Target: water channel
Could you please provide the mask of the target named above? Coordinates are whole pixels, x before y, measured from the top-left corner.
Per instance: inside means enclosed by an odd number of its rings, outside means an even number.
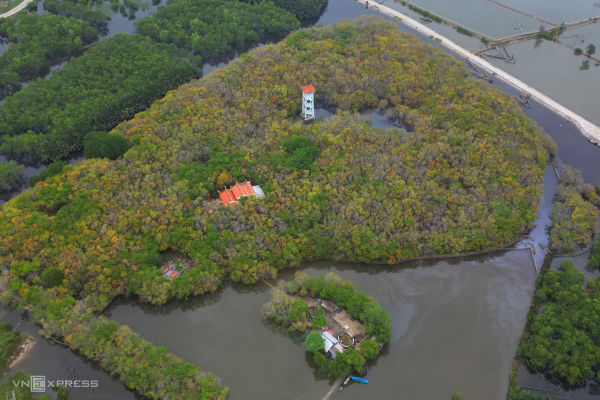
[[[372,296],[390,312],[393,320],[393,339],[377,362],[369,367],[370,386],[352,385],[334,396],[341,399],[396,398],[401,395],[411,399],[448,399],[453,392],[462,391],[467,399],[504,399],[508,384],[508,376],[530,303],[536,275],[531,253],[527,250],[512,250],[479,256],[410,262],[388,267],[326,262],[304,264],[301,268],[310,274],[321,274],[332,271],[355,283],[358,289]],[[230,284],[215,294],[159,307],[137,304],[133,299],[118,299],[105,314],[119,323],[128,325],[146,339],[221,377],[230,388],[230,398],[297,399],[318,399],[329,389],[331,381],[315,371],[305,354],[303,346],[262,320],[260,308],[270,295],[264,285],[245,286]],[[70,377],[74,367],[78,375],[100,380],[101,393],[73,393],[76,399],[127,399],[135,397],[119,382],[61,345],[51,345],[39,337],[34,323],[12,311],[5,319],[37,338],[37,345],[13,369],[65,378]],[[590,145],[572,125],[538,104],[524,111],[558,142],[560,159],[581,169],[587,181],[600,185],[600,150]],[[536,248],[536,265],[543,257],[543,250],[538,243],[547,243],[546,227],[557,180],[550,168],[544,176],[544,192],[538,224],[526,244]],[[364,13],[374,14],[350,0],[331,0],[318,25],[332,24]],[[372,114],[371,123],[385,128],[386,121]],[[295,270],[281,272],[281,279],[289,279]],[[514,96],[515,91],[503,84],[502,88]],[[419,36],[426,42],[434,44],[430,39]]]
[[[596,90],[600,84],[600,67],[591,59],[588,69],[579,69],[587,58],[574,56],[573,49],[566,46],[585,48],[592,43],[600,49],[600,22],[569,30],[561,35],[561,44],[545,41],[538,47],[533,40],[506,46],[509,53],[515,57],[516,63],[508,63],[502,60],[491,58],[487,60],[583,116],[595,124],[600,125],[600,104]],[[593,0],[577,0],[565,2],[558,0],[533,0],[529,1],[507,0],[454,0],[450,1],[430,0],[411,0],[410,2],[453,21],[473,31],[479,32],[491,38],[499,38],[538,30],[542,24],[546,28],[552,27],[548,24],[524,14],[529,14],[546,21],[558,24],[600,16],[600,9]],[[462,34],[443,24],[429,23],[430,28],[470,50],[474,50],[483,47],[481,41]],[[416,19],[421,17],[396,0],[376,0]],[[506,6],[521,12],[510,10]]]

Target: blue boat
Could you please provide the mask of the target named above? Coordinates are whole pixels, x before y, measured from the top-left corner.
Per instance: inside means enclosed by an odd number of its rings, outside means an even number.
[[[351,379],[357,382],[367,384],[370,382],[366,379],[361,377],[354,376],[350,376]]]

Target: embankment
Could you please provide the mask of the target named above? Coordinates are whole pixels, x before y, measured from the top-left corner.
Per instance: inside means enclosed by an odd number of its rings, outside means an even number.
[[[382,13],[399,19],[404,24],[420,33],[433,38],[436,42],[462,57],[469,60],[475,65],[480,68],[517,89],[530,95],[532,99],[537,101],[566,119],[574,123],[585,137],[597,143],[600,143],[600,127],[599,127],[573,111],[565,107],[554,100],[511,75],[468,51],[447,38],[439,34],[426,26],[406,15],[398,11],[384,5],[364,0],[357,0],[358,3],[362,4]]]

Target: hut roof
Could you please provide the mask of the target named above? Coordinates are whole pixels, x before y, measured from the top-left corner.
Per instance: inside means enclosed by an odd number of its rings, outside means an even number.
[[[326,353],[330,351],[330,349],[338,343],[338,340],[329,331],[325,331],[321,333],[321,337],[324,339],[324,349]]]
[[[316,91],[313,85],[312,84],[310,85],[302,86],[301,89],[303,92],[304,93],[308,94],[316,92]]]
[[[248,181],[241,184],[236,182],[236,184],[225,190],[221,192],[218,192],[221,200],[224,205],[237,204],[237,200],[238,200],[242,197],[247,196],[256,195],[256,191],[250,182]]]

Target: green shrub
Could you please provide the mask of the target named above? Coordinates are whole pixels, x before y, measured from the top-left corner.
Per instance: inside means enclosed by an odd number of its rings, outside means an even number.
[[[600,269],[600,240],[597,238],[592,247],[588,261],[588,268],[593,269]]]
[[[44,181],[49,178],[58,174],[63,171],[64,166],[70,164],[66,161],[57,161],[48,165],[48,167],[41,171],[40,174],[33,176],[29,178],[29,185],[34,186],[37,182]]]
[[[457,29],[457,32],[471,37],[474,36],[474,33],[471,31],[461,26],[457,26],[456,31]],[[482,42],[484,40],[485,38],[482,38]]]
[[[362,372],[365,364],[365,358],[355,349],[350,347],[345,350],[344,354],[346,363],[351,366],[354,371],[358,373]]]
[[[113,160],[123,155],[130,148],[130,143],[123,137],[117,134],[112,134],[101,132],[90,132],[86,134],[84,141],[84,154],[86,158],[108,158]]]
[[[64,278],[64,273],[60,269],[53,267],[45,269],[42,273],[40,277],[42,282],[44,286],[49,287],[53,287],[57,286],[61,284]]]
[[[328,0],[274,0],[275,5],[284,9],[292,13],[299,19],[303,21],[309,21],[317,19],[321,14],[323,10],[327,5]]]
[[[303,136],[294,136],[284,142],[284,148],[287,154],[286,162],[288,167],[297,170],[308,170],[312,168],[313,163],[320,153],[320,151],[316,145],[312,142],[310,138]]]
[[[370,339],[366,339],[360,343],[360,353],[367,359],[375,359],[379,354],[379,346],[375,340]]]
[[[101,320],[96,327],[93,332],[93,336],[95,340],[99,341],[100,340],[106,341],[110,340],[113,335],[117,330],[119,326],[115,322],[111,321],[106,322]]]
[[[170,0],[166,5],[159,7],[157,11],[150,15],[135,22],[137,32],[161,42],[171,43],[181,48],[187,49],[207,60],[219,60],[260,42],[271,40],[275,37],[279,37],[299,27],[299,21],[289,12],[276,6],[271,1],[257,2],[252,4],[235,0],[221,0],[217,2],[210,0]],[[306,3],[323,0],[305,0]],[[292,4],[292,0],[281,0]]]
[[[324,340],[321,335],[318,331],[311,331],[308,335],[305,340],[305,345],[307,350],[312,353],[316,353],[324,350]]]
[[[0,163],[0,193],[7,193],[12,191],[20,187],[23,182],[23,178],[22,173],[23,167],[12,161]]]
[[[326,319],[324,315],[320,315],[313,319],[312,324],[312,328],[317,330],[322,328],[323,327],[327,324]]]

